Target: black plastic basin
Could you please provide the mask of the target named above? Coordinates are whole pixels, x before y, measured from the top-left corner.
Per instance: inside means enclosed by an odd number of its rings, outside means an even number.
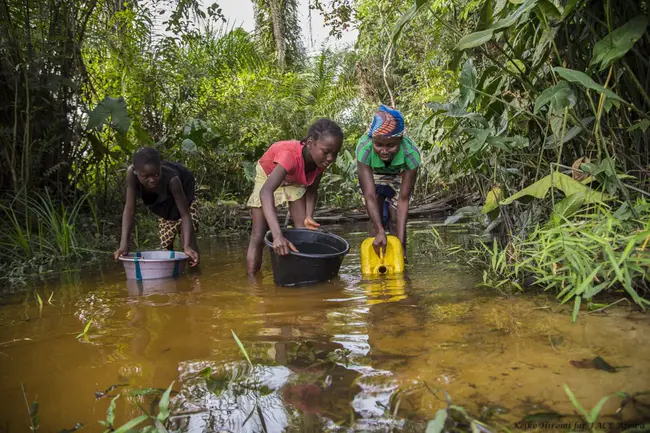
[[[275,283],[284,286],[301,285],[326,281],[337,275],[344,256],[349,252],[349,245],[347,241],[339,236],[328,232],[305,229],[282,229],[283,236],[293,244],[299,252],[292,252],[286,256],[277,256],[272,247],[273,237],[270,231],[265,235],[265,243],[270,248],[271,260]]]

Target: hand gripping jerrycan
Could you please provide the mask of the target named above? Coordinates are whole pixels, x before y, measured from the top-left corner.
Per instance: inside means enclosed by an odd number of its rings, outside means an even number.
[[[362,243],[360,252],[361,258],[362,273],[364,276],[394,274],[402,273],[404,269],[403,249],[400,241],[396,236],[388,235],[387,240],[386,252],[378,257],[373,247],[373,242],[374,238],[368,238]]]

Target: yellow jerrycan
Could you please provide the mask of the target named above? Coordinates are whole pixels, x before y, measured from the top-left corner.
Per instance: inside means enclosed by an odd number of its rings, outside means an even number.
[[[374,238],[368,238],[362,242],[360,254],[361,258],[362,274],[366,276],[375,275],[397,274],[404,272],[404,266],[403,249],[401,243],[397,237],[392,235],[388,235],[386,250],[385,254],[377,255],[372,245]]]

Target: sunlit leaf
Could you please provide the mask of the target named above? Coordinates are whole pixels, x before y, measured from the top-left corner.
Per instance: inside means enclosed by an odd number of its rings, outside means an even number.
[[[521,4],[521,6],[516,10],[503,19],[497,21],[491,28],[494,31],[502,30],[510,27],[517,24],[522,17],[533,9],[537,4],[537,0],[527,0],[522,2],[518,2],[515,4]]]
[[[574,299],[574,306],[572,314],[572,322],[576,321],[578,316],[581,304],[581,295],[576,295]]]
[[[617,29],[613,31],[594,45],[593,51],[593,55],[590,65],[598,64],[601,71],[607,68],[614,62],[624,56],[645,33],[648,23],[648,18],[643,15],[638,15]]]
[[[560,190],[567,196],[578,193],[583,194],[585,204],[602,202],[612,200],[613,197],[594,190],[587,186],[562,173],[556,172],[548,175],[501,202],[500,205],[509,205],[514,201],[524,197],[529,196],[540,199],[545,198],[550,188],[554,187]]]
[[[87,127],[88,129],[99,128],[106,123],[109,117],[111,118],[110,126],[122,134],[126,134],[130,126],[131,122],[127,109],[126,102],[122,96],[118,98],[114,98],[107,96],[90,112]]]
[[[493,36],[494,30],[490,29],[487,29],[467,35],[460,39],[454,49],[457,50],[465,50],[477,47],[491,40]]]
[[[520,60],[516,59],[513,60],[506,63],[506,69],[511,72],[516,74],[520,74],[525,72],[526,70],[525,64]]]
[[[436,414],[434,420],[429,421],[426,428],[425,433],[441,433],[444,429],[445,424],[447,417],[447,409],[439,409]]]
[[[253,365],[245,348],[238,337],[234,332],[232,329],[231,332],[236,343],[240,350],[243,354],[248,362],[250,367],[253,368]]]
[[[114,433],[126,433],[144,421],[148,419],[148,415],[141,415],[131,420],[124,424],[114,431]]]
[[[502,197],[502,192],[499,187],[495,186],[488,193],[481,211],[483,214],[487,214],[499,207],[499,202]]]
[[[561,224],[565,219],[570,217],[582,207],[585,201],[585,197],[582,191],[569,195],[554,205],[551,217],[551,222],[556,225]]]
[[[169,416],[169,412],[170,396],[174,382],[173,381],[163,394],[159,404],[159,412],[156,419],[161,422],[165,422]]]

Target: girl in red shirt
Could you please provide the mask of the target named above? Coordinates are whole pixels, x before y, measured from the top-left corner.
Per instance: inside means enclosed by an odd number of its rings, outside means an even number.
[[[315,229],[320,225],[313,220],[313,213],[317,198],[317,191],[323,171],[335,161],[343,141],[343,133],[340,127],[333,121],[323,118],[311,125],[305,138],[301,141],[295,140],[280,141],[273,144],[260,159],[256,167],[256,176],[254,189],[248,201],[252,217],[252,232],[247,255],[247,272],[251,274],[256,273],[261,266],[265,233],[269,228],[273,236],[273,247],[276,254],[285,255],[298,250],[282,234],[276,211],[276,207],[285,203],[289,203],[289,211],[296,227]]]

